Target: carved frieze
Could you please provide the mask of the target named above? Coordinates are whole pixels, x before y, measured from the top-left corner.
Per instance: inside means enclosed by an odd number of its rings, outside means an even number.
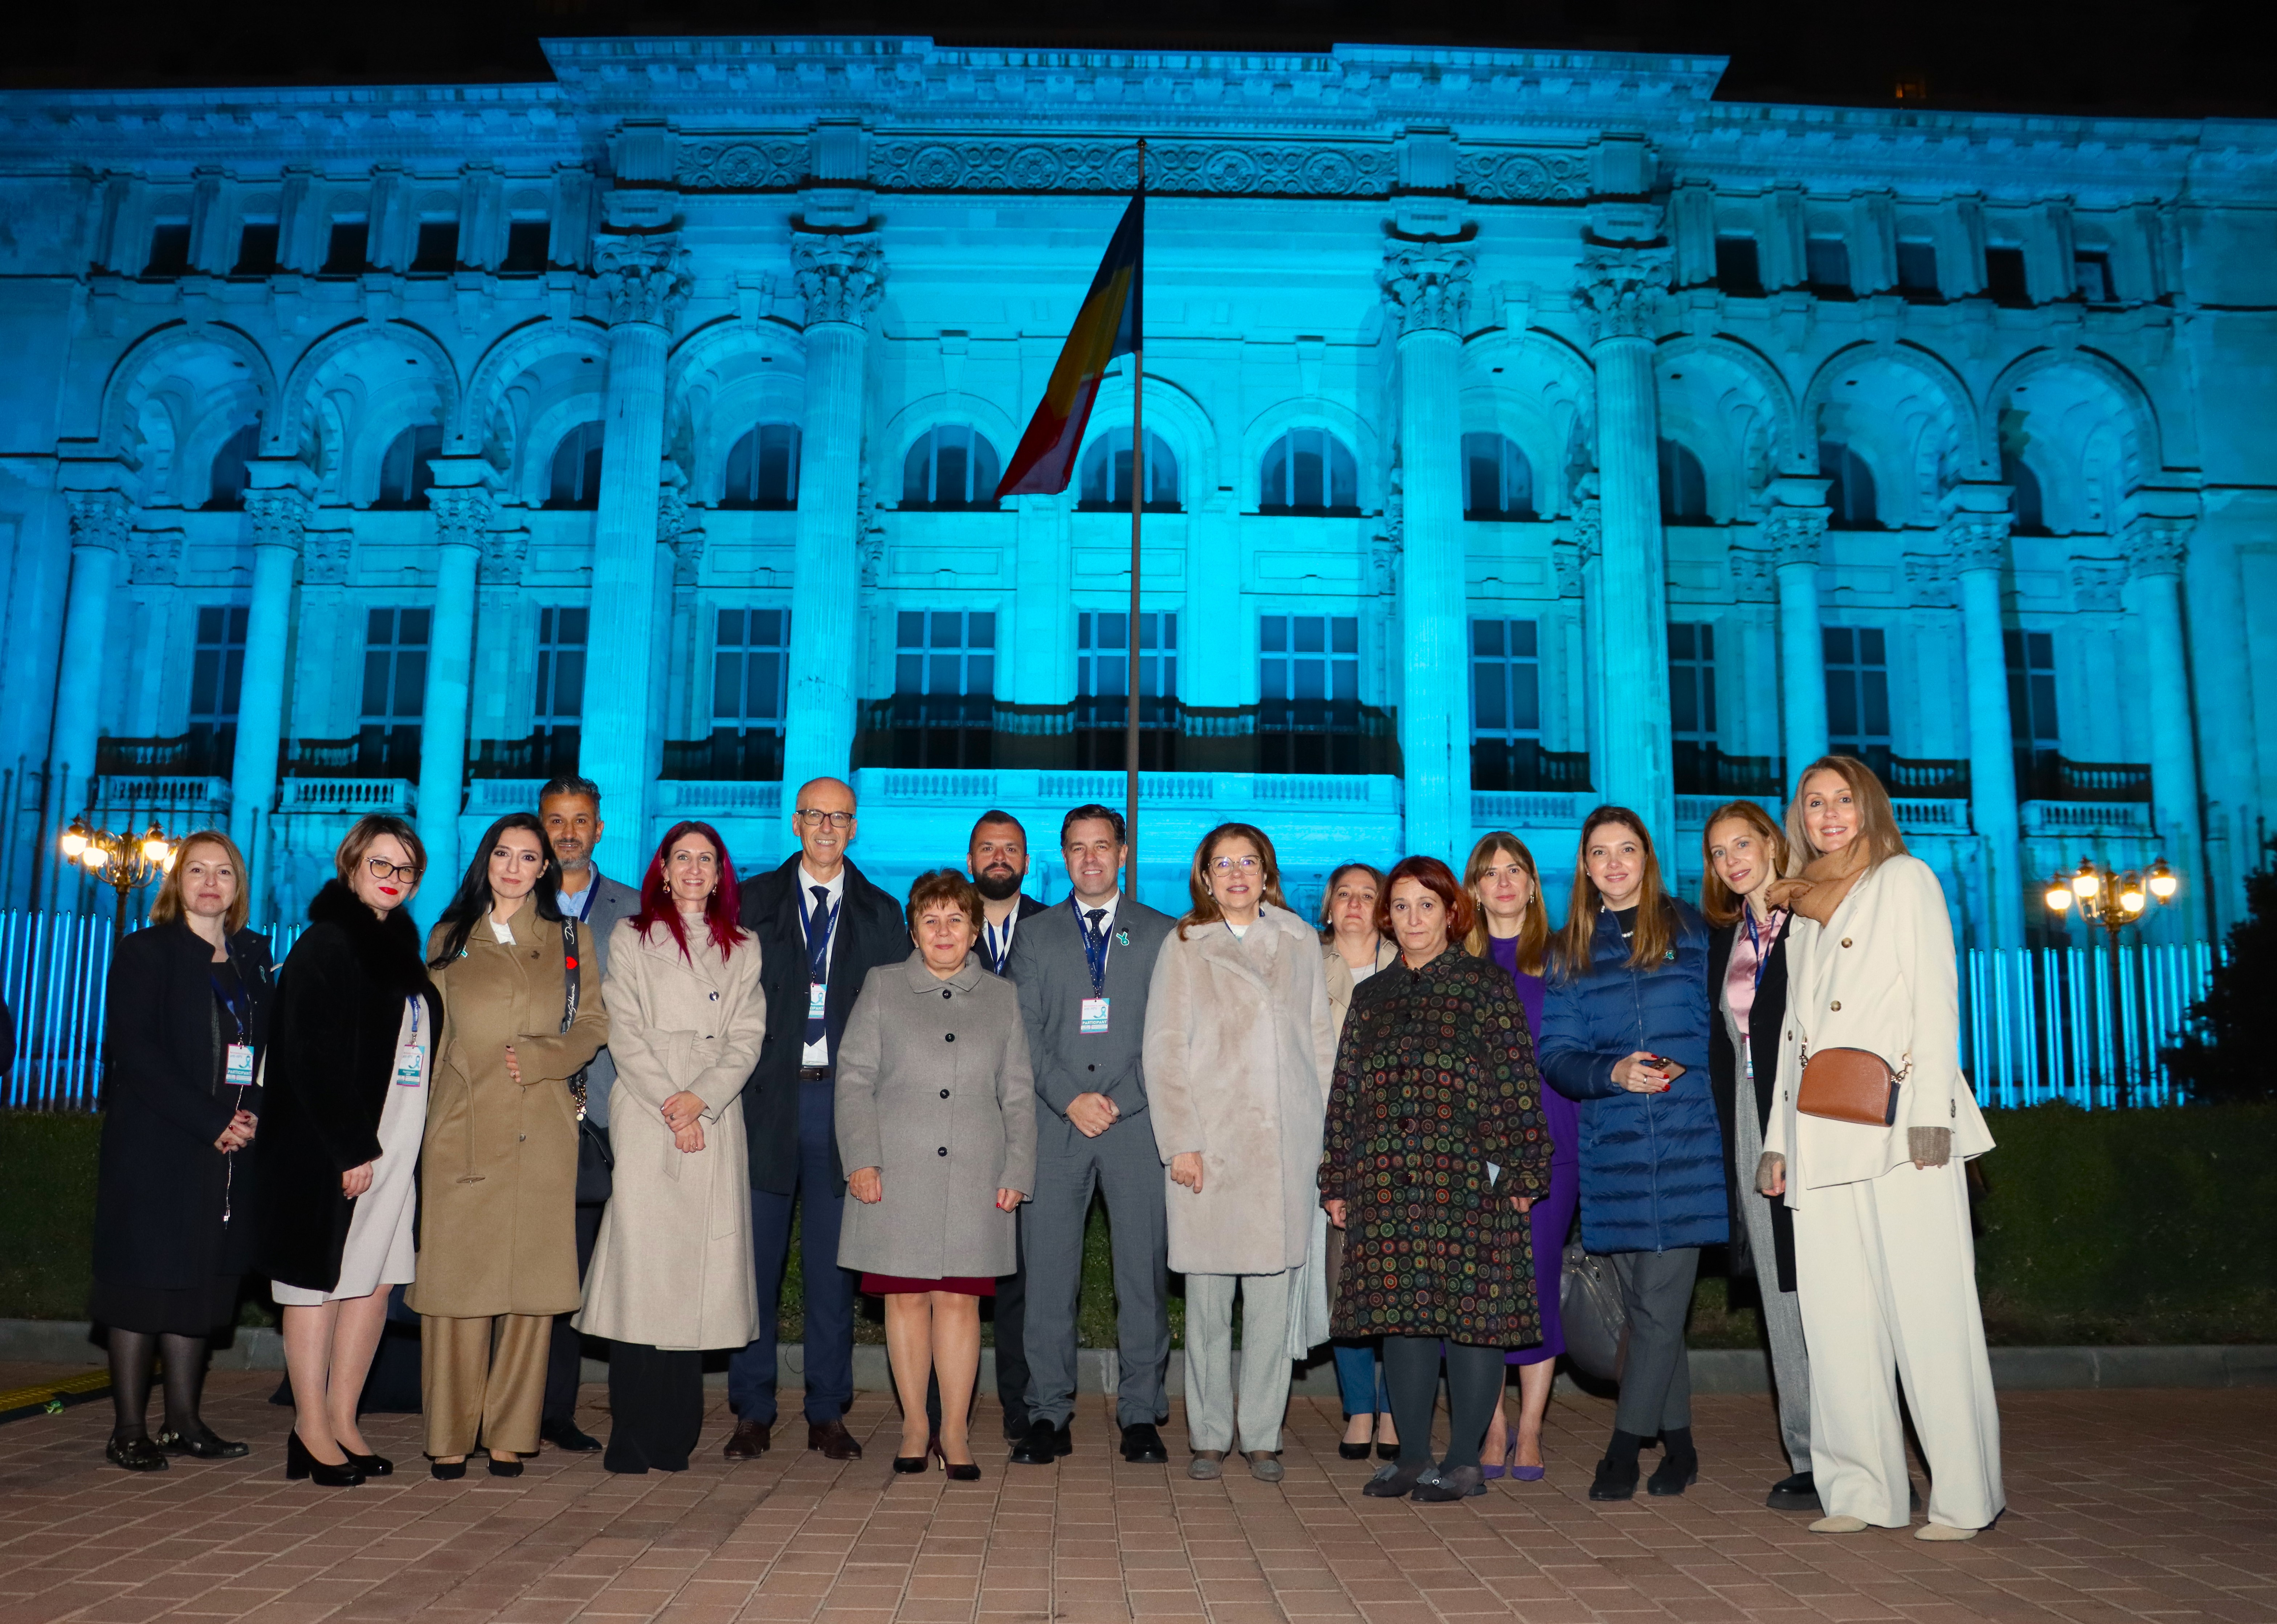
[[[484,531],[482,537],[482,557],[478,570],[479,581],[484,586],[518,586],[522,583],[531,535],[525,525]]]
[[[338,586],[346,584],[351,564],[354,544],[354,531],[345,527],[337,529],[309,529],[304,535],[302,551],[302,581],[307,586]]]
[[[679,143],[677,180],[684,189],[742,191],[795,188],[800,184],[808,167],[808,139],[803,135],[776,137],[756,136]]]
[[[129,580],[133,585],[168,586],[178,584],[185,545],[185,532],[178,527],[156,530],[133,530],[128,533]]]
[[[1903,573],[1912,605],[1917,608],[1951,609],[1956,606],[1954,560],[1946,555],[1909,553],[1903,556]]]
[[[1777,554],[1770,550],[1734,548],[1727,554],[1735,601],[1743,603],[1768,603],[1777,600]]]
[[[1588,157],[1582,151],[1548,149],[1510,152],[1492,150],[1464,153],[1458,163],[1458,175],[1464,193],[1472,199],[1485,201],[1529,201],[1584,199],[1588,194]]]

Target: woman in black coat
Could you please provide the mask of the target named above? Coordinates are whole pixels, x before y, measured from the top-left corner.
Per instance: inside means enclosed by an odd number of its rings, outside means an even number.
[[[337,876],[310,903],[311,925],[294,945],[279,976],[266,1081],[268,1115],[261,1138],[262,1204],[257,1259],[279,1304],[296,1420],[287,1449],[287,1476],[343,1487],[392,1472],[392,1462],[368,1451],[357,1423],[358,1400],[385,1325],[390,1286],[411,1280],[416,1164],[442,1006],[424,968],[418,933],[404,906],[415,892],[427,858],[415,833],[402,819],[373,814],[358,821],[335,854]]]
[[[256,1064],[266,1043],[272,981],[267,938],[248,929],[241,855],[225,834],[206,830],[187,838],[153,904],[150,926],[124,938],[111,963],[107,993],[105,1112],[98,1172],[91,1318],[107,1327],[116,1423],[105,1455],[130,1471],[165,1470],[170,1454],[210,1459],[242,1457],[248,1446],[217,1438],[198,1414],[209,1332],[234,1320],[240,1279],[251,1264],[250,1157],[241,1153],[255,1136],[261,1108]],[[146,1427],[155,1357],[164,1354],[164,1424],[154,1442]]]

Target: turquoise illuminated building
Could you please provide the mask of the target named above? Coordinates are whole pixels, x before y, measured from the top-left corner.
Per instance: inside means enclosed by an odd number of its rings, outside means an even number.
[[[1719,58],[1348,46],[1319,55],[968,49],[882,37],[552,41],[552,83],[381,88],[0,94],[0,906],[93,906],[54,846],[70,815],[226,824],[253,857],[258,919],[297,914],[354,815],[405,812],[449,871],[485,823],[574,764],[605,789],[604,867],[629,878],[666,823],[712,818],[749,869],[788,850],[783,783],[850,772],[862,795],[857,859],[888,886],[960,854],[975,812],[1009,808],[1047,848],[1070,804],[1116,801],[1134,640],[1145,727],[1144,889],[1173,904],[1194,836],[1229,817],[1270,831],[1301,900],[1340,858],[1462,853],[1485,828],[1519,830],[1561,899],[1580,812],[1601,798],[1643,810],[1691,885],[1704,811],[1734,794],[1780,801],[1792,769],[1832,745],[1875,760],[1974,945],[2042,940],[2041,884],[2084,856],[2174,865],[2185,889],[2155,932],[2205,938],[2241,907],[2277,745],[2277,125],[1718,102]],[[1066,496],[991,499],[1128,191],[1149,138],[1143,624],[1126,624],[1131,384],[1110,379]]]

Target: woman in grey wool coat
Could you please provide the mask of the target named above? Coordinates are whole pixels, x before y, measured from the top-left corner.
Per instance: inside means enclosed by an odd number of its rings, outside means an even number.
[[[1016,990],[973,958],[983,904],[967,877],[944,869],[918,877],[906,907],[916,951],[906,961],[870,971],[839,1048],[834,1090],[836,1135],[852,1201],[845,1211],[838,1263],[863,1273],[862,1290],[885,1298],[888,1354],[904,1417],[895,1472],[920,1473],[936,1453],[951,1480],[978,1480],[969,1439],[969,1411],[980,1355],[979,1301],[1016,1268],[1016,1209],[1033,1191],[1036,1137],[1032,1069]],[[927,1377],[938,1373],[941,1410],[939,1436],[927,1434]]]

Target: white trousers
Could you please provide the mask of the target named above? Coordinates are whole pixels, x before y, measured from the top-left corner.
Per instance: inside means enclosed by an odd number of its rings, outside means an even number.
[[[1929,1521],[1958,1528],[1985,1528],[2006,1506],[1999,1465],[1999,1420],[1976,1288],[1963,1163],[1957,1158],[1940,1169],[1901,1165],[1874,1180],[1807,1190],[1794,1213],[1799,1294],[1808,1347],[1811,1405],[1810,1453],[1824,1511],[1894,1529],[1910,1522],[1908,1460],[1899,1406],[1899,1381],[1931,1474]]]
[[[1237,1420],[1230,1322],[1238,1284],[1244,1304],[1243,1349],[1239,1362],[1238,1419],[1242,1449],[1246,1452],[1278,1452],[1293,1365],[1287,1353],[1292,1272],[1265,1276],[1187,1274],[1185,1397],[1190,1447],[1196,1452],[1230,1450]]]

